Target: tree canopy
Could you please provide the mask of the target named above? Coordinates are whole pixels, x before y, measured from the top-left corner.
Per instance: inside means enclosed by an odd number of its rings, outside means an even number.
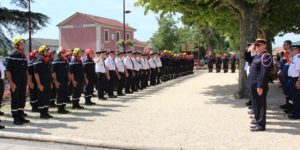
[[[258,34],[269,40],[279,33],[283,33],[292,32],[299,33],[300,27],[299,19],[300,9],[300,5],[299,0],[288,0],[290,1],[282,0],[192,0],[188,1],[184,0],[174,0],[170,1],[162,0],[139,0],[136,5],[144,6],[146,9],[145,13],[150,10],[154,11],[154,12],[163,14],[168,13],[179,13],[183,14],[183,19],[185,23],[191,24],[202,25],[208,23],[210,27],[215,28],[223,34],[228,36],[239,44],[240,49],[241,49],[239,57],[241,57],[240,66],[244,66],[245,65],[243,50],[247,48],[247,43],[255,40]],[[245,84],[246,78],[244,70],[240,67],[239,82],[238,90],[235,97],[240,98],[247,96]]]

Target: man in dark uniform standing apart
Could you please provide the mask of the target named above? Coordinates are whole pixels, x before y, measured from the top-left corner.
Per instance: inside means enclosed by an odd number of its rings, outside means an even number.
[[[223,65],[224,73],[227,73],[228,72],[228,68],[229,60],[228,56],[225,52],[223,60]]]
[[[69,89],[69,83],[68,85],[69,79],[69,68],[68,59],[66,58],[67,52],[67,50],[66,49],[61,47],[58,51],[58,57],[52,62],[52,66],[51,70],[52,74],[52,77],[56,91],[57,95],[56,101],[57,99],[58,113],[61,114],[66,114],[70,112],[65,109],[65,108],[68,97]]]
[[[251,127],[251,131],[265,131],[266,125],[266,98],[268,91],[269,87],[268,86],[268,79],[270,71],[272,64],[272,55],[270,55],[267,51],[267,41],[263,39],[257,39],[254,46],[254,43],[250,48],[250,49],[255,47],[256,51],[257,54],[254,56],[251,68],[250,69],[249,79],[250,83],[248,84],[252,87],[250,88],[254,103],[255,103],[254,108],[254,114],[255,118],[253,121],[254,126]]]
[[[27,84],[28,66],[26,57],[24,54],[25,45],[25,41],[22,37],[17,37],[17,38],[13,40],[13,44],[16,49],[17,50],[7,57],[7,66],[6,71],[10,86],[11,98],[11,110],[14,121],[13,123],[17,125],[21,125],[24,123],[29,123],[29,120],[24,119],[25,113],[24,115],[24,110],[26,99],[26,88]]]
[[[93,49],[90,48],[85,50],[85,54],[86,56],[83,61],[83,67],[85,83],[84,91],[85,99],[85,105],[94,105],[97,103],[92,102],[91,99],[92,98],[96,79],[95,66],[95,62],[93,60],[94,56],[94,52],[95,53]]]
[[[44,119],[48,119],[53,117],[49,114],[49,108],[51,92],[51,86],[52,82],[51,75],[51,66],[50,61],[48,57],[48,53],[49,49],[46,45],[42,45],[38,50],[38,51],[40,55],[39,57],[34,64],[34,68],[35,76],[39,91],[38,104],[38,108],[40,112],[40,118]]]

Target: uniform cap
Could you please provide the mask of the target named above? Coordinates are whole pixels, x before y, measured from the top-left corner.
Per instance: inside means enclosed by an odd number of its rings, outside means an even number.
[[[268,42],[264,39],[256,39],[255,44],[255,45],[266,44]]]

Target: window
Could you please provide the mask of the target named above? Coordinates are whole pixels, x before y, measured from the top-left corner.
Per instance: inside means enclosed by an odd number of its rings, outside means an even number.
[[[116,41],[119,41],[120,39],[120,35],[121,37],[120,32],[117,32],[116,35]]]
[[[130,38],[130,34],[128,32],[126,35],[126,39],[129,40]]]
[[[109,42],[109,30],[105,30],[105,42]]]

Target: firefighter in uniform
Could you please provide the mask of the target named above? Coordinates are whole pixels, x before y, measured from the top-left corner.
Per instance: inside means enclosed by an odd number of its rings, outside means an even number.
[[[268,91],[269,87],[268,86],[268,79],[270,71],[272,64],[272,57],[266,50],[267,45],[267,41],[263,39],[257,39],[255,43],[256,52],[257,54],[253,59],[252,65],[250,69],[250,73],[248,78],[250,83],[248,83],[250,86],[251,94],[253,102],[256,105],[253,105],[254,109],[254,119],[250,123],[255,125],[251,127],[251,131],[265,131],[266,125],[266,98]]]
[[[235,73],[236,67],[236,54],[232,54],[231,63],[230,61],[231,65],[231,72],[234,73]]]
[[[222,63],[222,59],[220,54],[216,54],[216,71],[218,74],[221,70]]]
[[[56,91],[56,89],[52,78],[51,94],[50,97],[50,102],[49,106],[50,108],[54,108],[58,106],[55,104],[56,100],[56,94],[57,96]],[[52,64],[53,60],[54,62],[55,55],[55,51],[53,50],[49,50],[49,51],[48,55],[50,64]],[[51,66],[52,68],[52,65]]]
[[[227,73],[228,72],[228,68],[229,60],[228,56],[225,52],[223,60],[223,65],[224,73]]]
[[[66,49],[61,47],[61,48],[58,49],[58,56],[52,63],[51,71],[52,73],[52,77],[54,85],[54,87],[56,90],[56,101],[58,108],[58,113],[61,114],[65,114],[69,113],[69,111],[65,109],[67,100],[68,99],[69,85],[69,68],[68,59],[66,58],[67,52],[67,50]]]
[[[293,110],[293,112],[289,115],[288,116],[289,119],[294,119],[292,120],[300,119],[300,45],[293,45],[292,51],[293,55],[292,60],[289,67],[288,72],[288,76],[290,85],[289,86],[289,96],[292,100],[294,105]]]
[[[40,112],[40,118],[44,119],[48,119],[53,117],[49,114],[49,108],[51,92],[52,81],[51,76],[51,66],[50,61],[48,57],[48,53],[49,49],[46,45],[42,45],[38,50],[38,51],[40,55],[34,64],[34,70],[35,76],[39,91],[38,102],[38,108]]]
[[[97,103],[92,102],[91,99],[92,98],[96,79],[95,66],[95,62],[93,61],[94,57],[94,53],[95,53],[93,49],[90,48],[85,50],[86,57],[84,58],[83,65],[84,74],[85,82],[84,94],[85,96],[85,105],[94,105]]]
[[[104,96],[104,92],[106,88],[107,79],[109,75],[104,61],[106,57],[106,51],[98,51],[100,52],[96,52],[98,57],[94,58],[95,65],[96,63],[95,68],[97,76],[97,83],[96,81],[98,93],[98,99],[106,100],[108,99]]]
[[[83,55],[84,50],[83,50],[79,48],[75,48],[73,51],[73,56],[69,64],[70,68],[70,78],[72,86],[72,108],[75,109],[84,109],[84,107],[80,106],[79,101],[80,103],[80,98],[83,91],[84,81],[84,77],[83,66],[81,58]]]
[[[7,57],[7,66],[6,71],[10,86],[11,98],[11,106],[12,116],[14,120],[14,124],[18,125],[22,125],[24,123],[29,123],[30,121],[24,118],[25,116],[24,110],[26,99],[26,89],[27,83],[28,65],[26,57],[24,54],[25,42],[25,40],[20,37],[17,37],[17,38],[13,40],[13,44],[16,49],[17,50]]]
[[[32,112],[39,112],[38,107],[38,87],[35,79],[34,72],[34,64],[39,55],[37,50],[35,50],[29,54],[28,72],[28,83],[30,95],[30,103],[32,107]]]
[[[213,65],[215,61],[212,55],[210,54],[208,54],[207,57],[207,63],[209,72],[212,72],[213,70]]]
[[[70,74],[69,72],[69,76],[68,91],[68,98],[66,102],[66,103],[70,103],[71,104],[72,103],[71,99],[72,93],[72,84],[70,80],[71,76],[70,78]],[[70,51],[67,51],[66,57],[68,62],[69,64],[72,58],[73,54],[72,50],[68,50]]]
[[[150,84],[151,86],[155,86],[156,84],[156,77],[157,73],[156,66],[154,59],[154,54],[156,53],[151,53],[150,56],[149,61],[148,59],[151,70],[150,79]]]

